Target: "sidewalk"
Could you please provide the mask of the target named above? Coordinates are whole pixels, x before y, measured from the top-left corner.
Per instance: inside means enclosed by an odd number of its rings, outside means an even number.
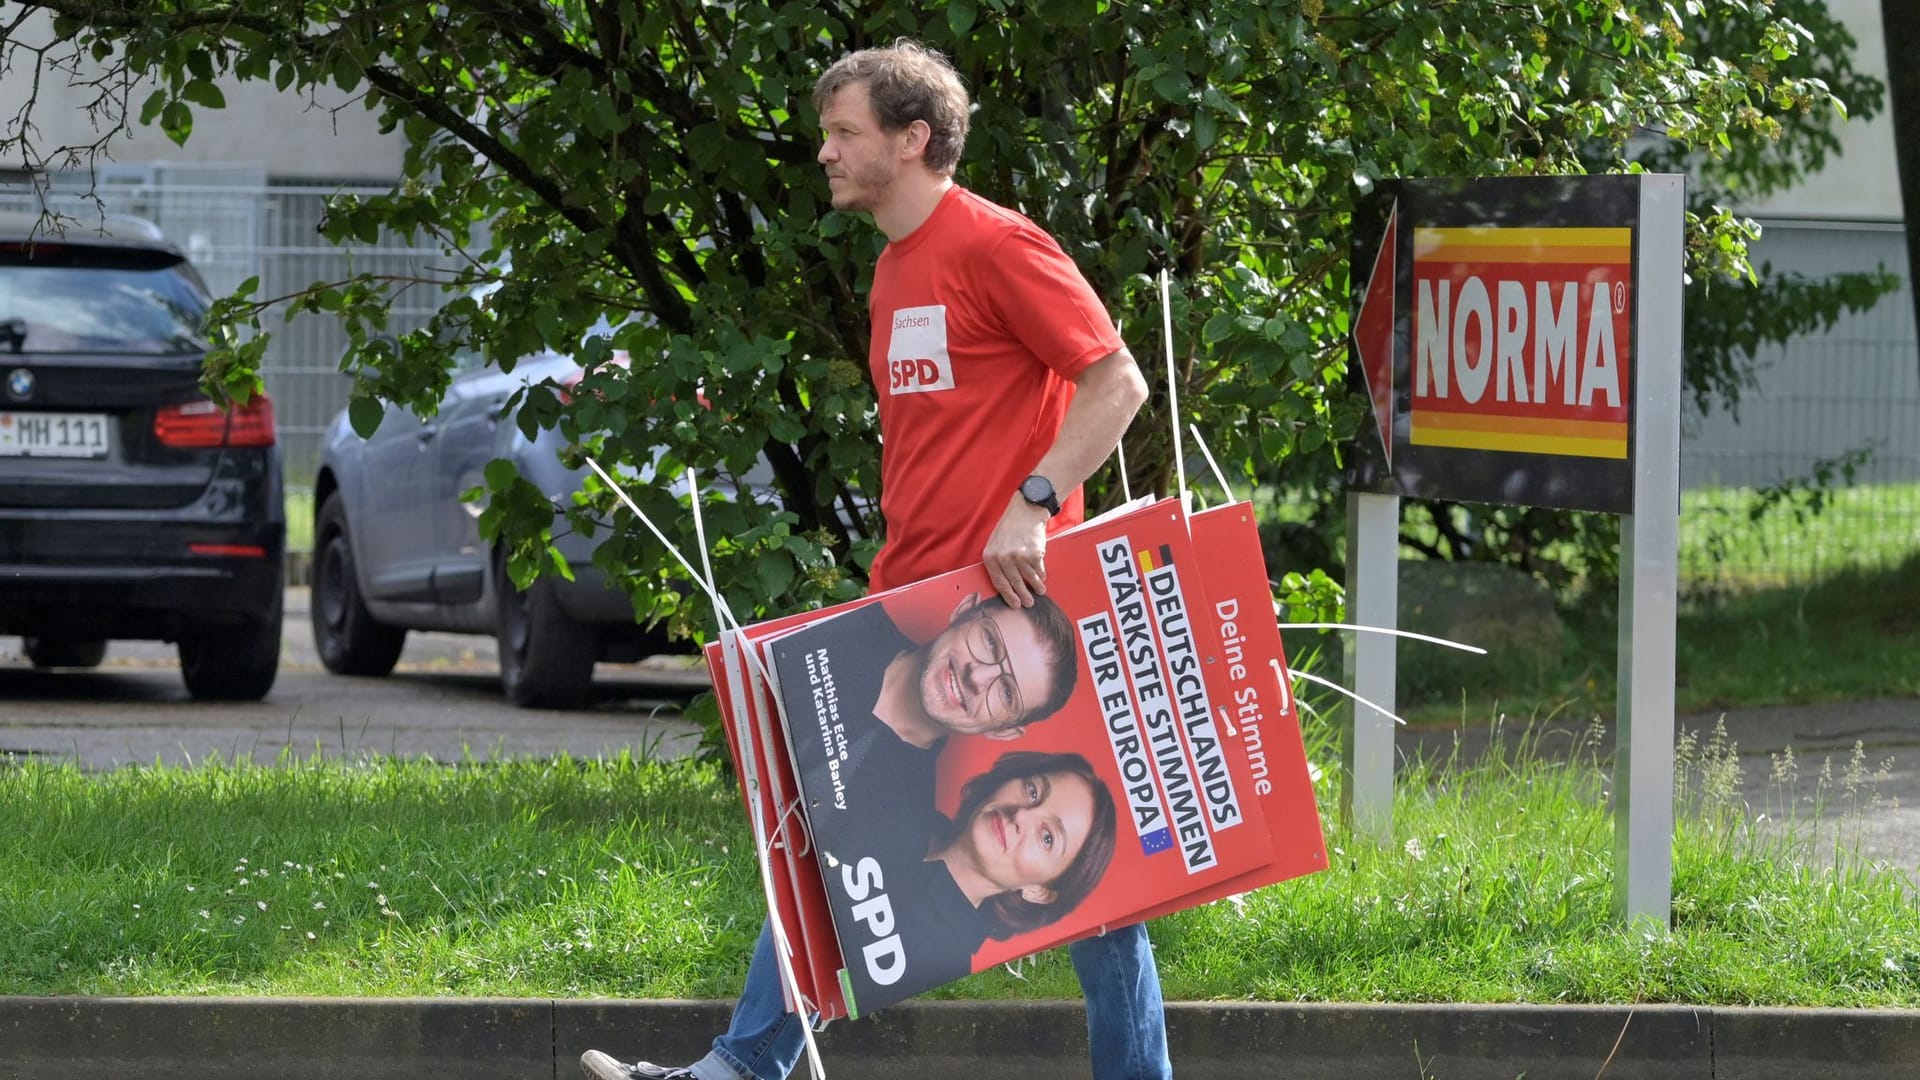
[[[1920,1012],[1645,1007],[1187,1003],[1170,1006],[1170,1041],[1179,1076],[1201,1080],[1661,1080],[1903,1080],[1920,1077]],[[511,1000],[0,999],[0,1080],[92,1080],[104,1076],[206,1080],[452,1080],[558,1080],[580,1076],[576,1059],[587,1047],[672,1061],[693,1060],[726,1021],[726,1005],[716,1003]],[[998,1077],[1047,1080],[1087,1076],[1085,1030],[1079,1003],[914,1003],[891,1008],[874,1019],[833,1024],[819,1039],[827,1075],[835,1080],[991,1080]]]

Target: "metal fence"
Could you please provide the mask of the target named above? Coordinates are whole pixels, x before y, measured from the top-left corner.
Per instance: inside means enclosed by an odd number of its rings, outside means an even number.
[[[1817,278],[1841,272],[1886,269],[1900,276],[1903,286],[1868,311],[1842,317],[1831,330],[1768,347],[1756,356],[1759,386],[1743,395],[1737,418],[1725,411],[1687,417],[1682,442],[1683,531],[1690,554],[1681,576],[1698,589],[1804,582],[1846,567],[1884,565],[1920,549],[1920,344],[1916,337],[1902,225],[1873,223],[1770,221],[1752,253],[1754,263]],[[1746,518],[1756,491],[1812,474],[1817,467],[1866,451],[1847,489],[1835,491],[1820,514],[1805,518],[1785,504],[1754,523]]]
[[[305,182],[295,185],[272,182],[258,166],[156,164],[143,166],[107,165],[94,177],[61,176],[54,182],[52,204],[84,226],[102,212],[134,215],[152,221],[189,256],[216,296],[229,293],[250,277],[259,276],[258,298],[285,297],[319,282],[337,281],[359,272],[415,275],[445,261],[437,247],[416,246],[403,237],[383,236],[376,245],[332,245],[317,232],[330,196],[384,194],[388,188]],[[334,317],[311,314],[289,318],[282,303],[262,314],[262,328],[271,335],[264,368],[268,392],[273,396],[289,488],[311,489],[324,429],[346,401],[351,381],[339,369],[348,338]],[[390,330],[397,335],[423,324],[445,297],[424,287],[404,292],[393,310]],[[0,190],[0,210],[40,211],[44,202],[32,190]],[[98,206],[82,198],[89,190],[100,198]]]

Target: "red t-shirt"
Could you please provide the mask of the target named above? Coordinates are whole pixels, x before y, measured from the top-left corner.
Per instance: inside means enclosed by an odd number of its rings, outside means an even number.
[[[1074,377],[1123,345],[1110,317],[1076,266],[1048,234],[1023,216],[956,186],[948,191],[925,223],[903,239],[887,245],[877,262],[869,304],[872,326],[869,364],[878,392],[882,439],[882,505],[887,539],[870,572],[873,589],[890,588],[978,562],[987,540],[1022,482],[1052,446],[1071,402]],[[1049,531],[1075,524],[1084,516],[1078,489],[1067,496]]]

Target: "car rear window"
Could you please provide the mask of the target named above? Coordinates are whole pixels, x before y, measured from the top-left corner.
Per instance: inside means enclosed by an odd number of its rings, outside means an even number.
[[[0,243],[0,353],[191,353],[206,349],[203,327],[209,298],[185,261],[169,252],[44,243],[29,246]]]

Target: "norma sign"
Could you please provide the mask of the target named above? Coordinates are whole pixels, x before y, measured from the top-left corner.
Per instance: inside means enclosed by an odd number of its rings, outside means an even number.
[[[1412,497],[1515,504],[1618,513],[1631,512],[1636,361],[1636,279],[1641,177],[1383,181],[1355,208],[1353,373],[1372,403],[1372,422],[1350,446],[1345,480],[1351,490]]]
[[[1399,505],[1401,497],[1548,507],[1618,514],[1621,518],[1618,692],[1614,749],[1615,893],[1627,918],[1667,925],[1671,909],[1674,649],[1684,217],[1683,177],[1644,176],[1382,181],[1355,207],[1351,377],[1371,403],[1370,417],[1346,449],[1348,615],[1364,626],[1390,627],[1397,616]],[[1397,664],[1392,637],[1356,635],[1346,642],[1347,669],[1373,716],[1356,711],[1343,748],[1347,802],[1356,826],[1372,836],[1390,836],[1394,751],[1391,712]]]

